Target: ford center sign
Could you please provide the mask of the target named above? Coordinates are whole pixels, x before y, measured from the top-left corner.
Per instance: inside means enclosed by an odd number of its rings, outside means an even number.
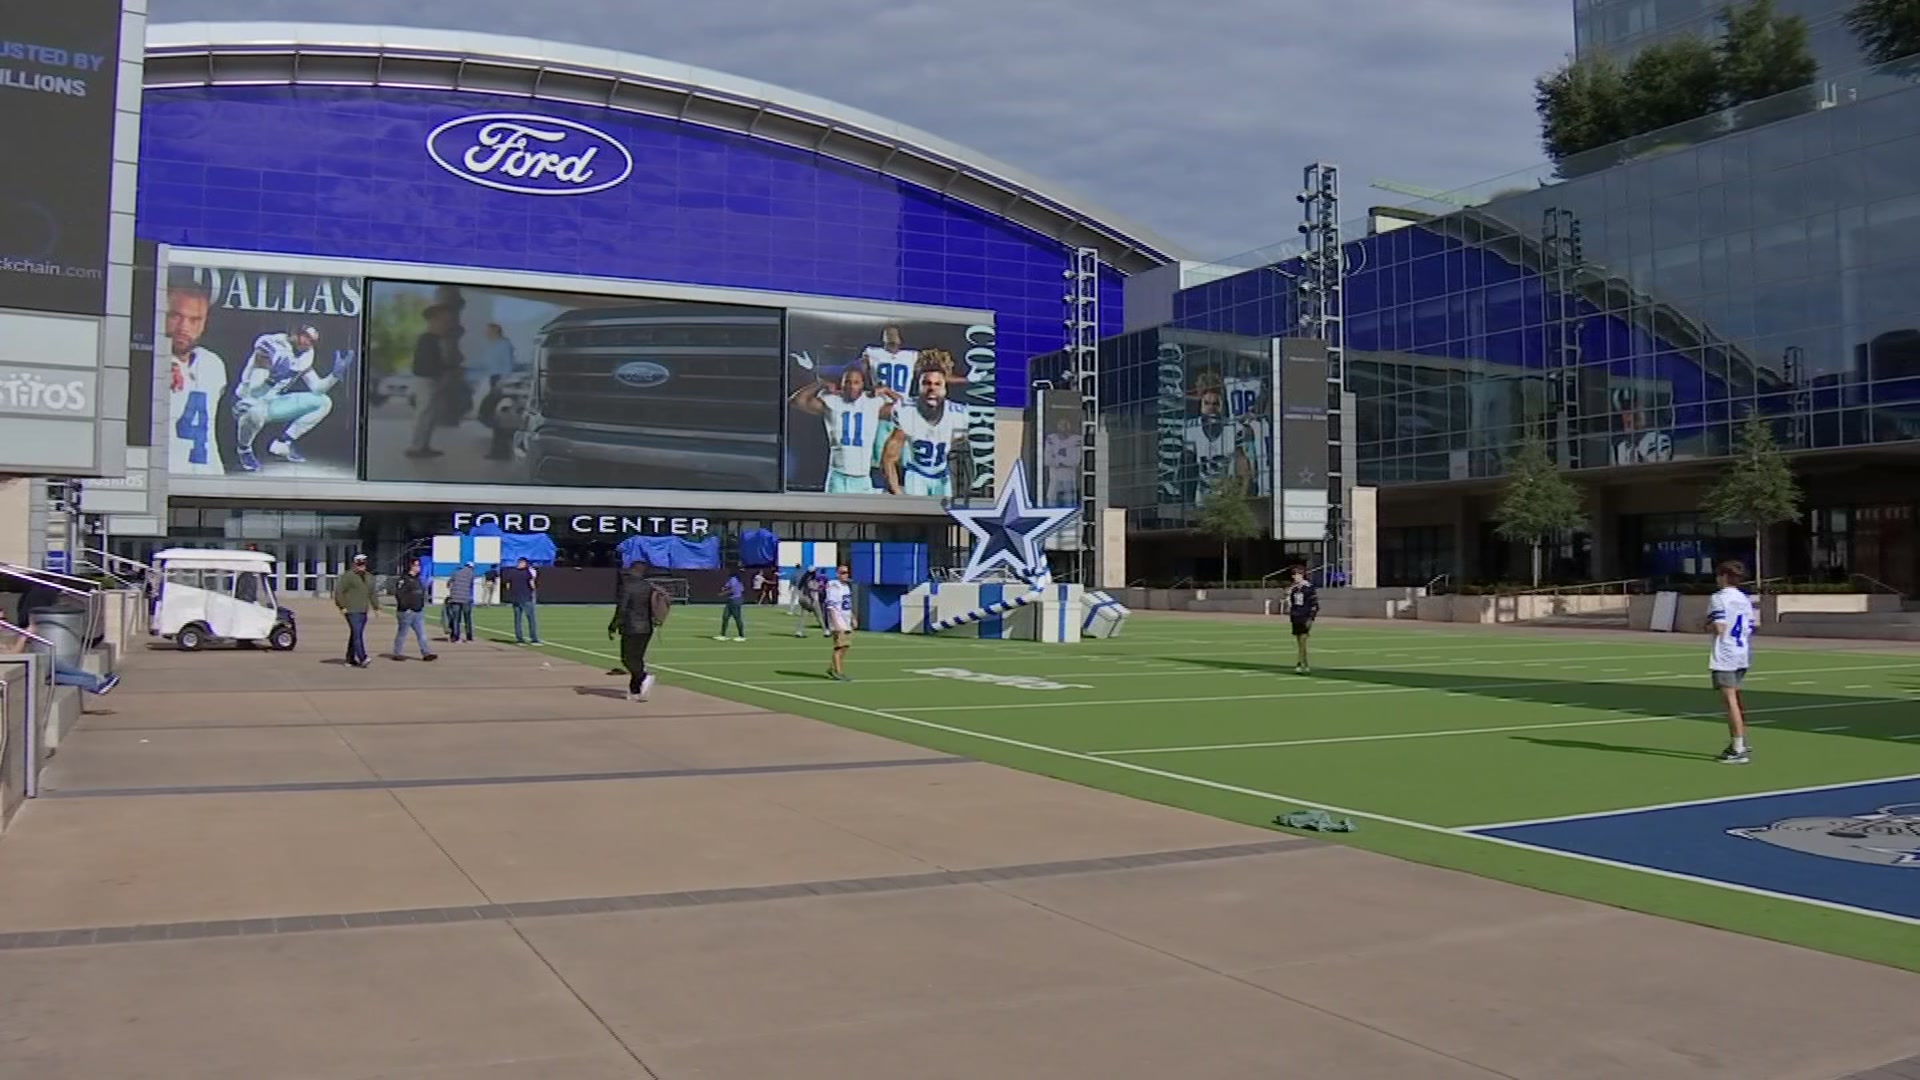
[[[470,115],[450,120],[433,129],[426,139],[429,156],[446,171],[471,183],[513,193],[542,196],[582,195],[607,190],[625,181],[633,171],[633,157],[620,141],[587,125],[565,119],[527,114],[492,113]]]

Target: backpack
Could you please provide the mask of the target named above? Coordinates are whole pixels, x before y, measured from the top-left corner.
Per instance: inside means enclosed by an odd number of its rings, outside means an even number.
[[[672,604],[672,599],[666,590],[649,584],[650,594],[648,602],[651,620],[656,629],[664,625],[670,615]]]

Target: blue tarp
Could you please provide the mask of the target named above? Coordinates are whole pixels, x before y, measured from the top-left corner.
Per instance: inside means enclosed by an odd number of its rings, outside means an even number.
[[[756,528],[742,533],[740,539],[740,564],[748,567],[765,566],[773,566],[778,564],[779,539],[772,530]]]
[[[643,562],[656,569],[695,570],[711,570],[720,568],[720,539],[712,536],[697,540],[676,537],[632,536],[621,542],[618,548],[624,567]]]

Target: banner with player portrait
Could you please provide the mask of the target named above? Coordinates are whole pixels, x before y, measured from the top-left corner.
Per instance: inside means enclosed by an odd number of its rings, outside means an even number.
[[[1272,495],[1275,445],[1271,408],[1272,376],[1270,339],[1187,331],[1163,332],[1160,348],[1164,369],[1159,406],[1162,467],[1162,502],[1196,505],[1212,485],[1227,480],[1238,482],[1250,498],[1265,498]],[[1177,367],[1164,358],[1177,359]]]
[[[784,468],[786,490],[844,495],[890,494],[953,499],[991,499],[994,489],[994,399],[995,331],[991,323],[961,324],[796,309],[787,313],[787,435]]]
[[[769,307],[385,280],[370,282],[367,324],[368,381],[365,473],[367,480],[763,492],[779,491],[782,310]]]
[[[228,268],[219,265],[172,262],[168,268],[154,361],[167,380],[169,407],[166,430],[169,474],[176,476],[256,475],[265,478],[355,479],[360,378],[356,370],[365,288],[360,278]]]

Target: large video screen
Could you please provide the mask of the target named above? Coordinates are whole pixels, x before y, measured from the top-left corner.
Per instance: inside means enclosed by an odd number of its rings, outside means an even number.
[[[360,345],[364,284],[359,278],[181,263],[170,264],[158,340],[169,380],[168,469],[175,476],[259,476],[265,478],[355,478],[359,379],[355,369]]]
[[[955,499],[990,499],[994,483],[994,327],[796,309],[787,316],[787,442],[784,470],[787,490],[844,495],[900,495]]]
[[[370,480],[772,492],[779,490],[782,311],[772,308],[412,282],[370,282],[367,345],[366,478]]]

